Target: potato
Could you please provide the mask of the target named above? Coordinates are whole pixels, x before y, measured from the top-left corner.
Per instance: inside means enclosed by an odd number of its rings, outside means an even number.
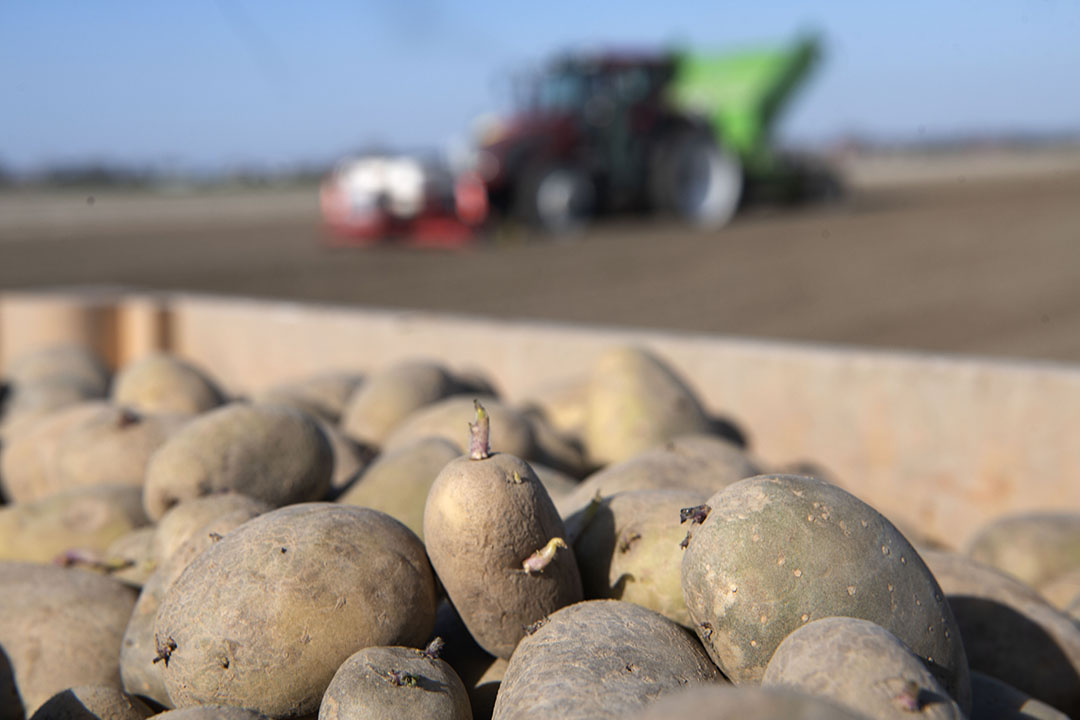
[[[437,476],[428,494],[423,518],[424,538],[433,567],[473,637],[488,653],[508,659],[528,626],[561,607],[582,599],[581,581],[572,551],[557,551],[558,542],[565,548],[565,529],[552,502],[532,469],[522,459],[506,453],[487,454],[487,437],[485,432],[473,457],[463,456],[450,461]]]
[[[584,451],[580,443],[573,438],[560,433],[550,424],[542,413],[535,409],[526,408],[520,411],[521,416],[529,423],[535,446],[534,456],[542,463],[557,469],[577,479],[583,478],[588,472]]]
[[[914,711],[922,717],[961,720],[966,717],[923,662],[902,642],[887,630],[872,622],[850,617],[830,617],[812,621],[796,629],[780,643],[767,666],[762,679],[762,687],[790,688],[829,699],[854,711],[875,718],[909,718]]]
[[[267,716],[259,712],[241,707],[212,704],[194,706],[171,710],[152,716],[156,720],[268,720]]]
[[[705,493],[686,490],[645,490],[620,493],[604,499],[596,506],[578,512],[582,515],[591,515],[573,544],[586,597],[619,599],[635,603],[660,613],[669,619],[688,627],[693,627],[683,597],[680,569],[683,551],[680,545],[687,533],[687,527],[680,523],[680,509],[701,505],[708,498]],[[576,523],[577,519],[568,521],[568,525]]]
[[[526,404],[526,412],[540,412],[555,430],[564,436],[580,440],[583,436],[587,413],[588,377],[583,375],[571,379],[552,382],[539,388],[530,394]]]
[[[219,494],[200,497],[180,502],[163,515],[156,527],[151,546],[151,554],[156,564],[162,564],[184,543],[216,518],[238,511],[244,511],[247,520],[272,509],[270,504],[239,493],[227,492]]]
[[[364,380],[359,374],[345,372],[324,373],[279,384],[254,395],[253,401],[260,404],[281,404],[291,406],[315,416],[329,424],[337,425],[350,399]]]
[[[29,351],[13,359],[6,370],[5,376],[12,385],[26,385],[49,381],[55,378],[68,378],[76,381],[93,392],[96,397],[103,397],[107,392],[109,380],[109,373],[101,359],[88,349],[71,345],[60,345]]]
[[[1080,569],[1080,513],[1052,512],[1033,512],[1001,517],[984,527],[972,540],[967,553],[977,561],[994,567],[1036,588],[1069,571]]]
[[[369,376],[350,398],[342,413],[341,428],[345,435],[362,444],[381,446],[389,435],[399,424],[416,411],[456,392],[459,388],[445,368],[435,363],[420,361],[409,361],[393,365]]]
[[[548,493],[556,507],[575,491],[580,484],[578,480],[564,472],[535,461],[530,461],[529,464]]]
[[[694,526],[682,563],[682,582],[687,607],[700,639],[726,676],[736,684],[760,682],[769,659],[785,636],[808,621],[829,616],[848,616],[872,621],[893,633],[927,663],[949,693],[965,712],[971,705],[965,653],[958,626],[938,584],[913,548],[886,518],[844,490],[817,479],[792,475],[766,475],[743,480],[710,497],[703,509],[704,522]]]
[[[142,508],[140,488],[104,485],[73,489],[55,494],[43,499],[0,508],[0,559],[49,563],[68,550],[77,550],[99,555],[104,553],[114,541],[131,531],[148,523]],[[87,557],[92,562],[98,558]]]
[[[608,496],[621,492],[651,489],[682,489],[705,493],[706,497],[737,481],[760,474],[760,466],[739,447],[717,436],[689,435],[677,437],[628,459],[611,465],[589,476],[559,506],[560,510],[568,514],[586,506],[598,494]]]
[[[145,526],[133,530],[117,538],[105,551],[104,558],[108,566],[118,568],[109,573],[112,577],[139,589],[152,574],[156,566],[152,553],[151,546],[156,529],[152,526]]]
[[[970,674],[973,694],[973,706],[970,716],[971,720],[1068,720],[1068,716],[1046,704],[1029,696],[1025,693],[991,676],[972,670]]]
[[[56,489],[109,484],[142,487],[149,458],[164,441],[190,420],[188,416],[168,415],[143,415],[126,408],[109,407],[71,426],[60,440],[56,448]]]
[[[424,508],[429,489],[444,466],[461,455],[460,449],[450,441],[437,437],[427,437],[378,455],[360,477],[337,501],[343,504],[367,507],[387,513],[404,524],[423,539]]]
[[[80,570],[16,562],[0,562],[0,647],[10,663],[27,718],[55,694],[71,687],[90,685],[120,686],[118,659],[122,634],[135,600],[135,592],[118,581]]]
[[[184,426],[156,451],[148,464],[143,502],[149,516],[158,520],[171,507],[182,500],[229,491],[239,492],[275,506],[322,499],[328,491],[333,470],[333,456],[328,440],[315,419],[301,412],[281,406],[234,403],[206,413]]]
[[[572,720],[576,718],[622,718],[660,696],[688,685],[722,681],[721,677],[698,643],[682,628],[658,614],[634,604],[611,600],[595,600],[577,603],[557,611],[523,640],[511,657],[495,703],[493,720],[507,720],[519,718]]]
[[[1040,595],[1056,608],[1063,611],[1067,608],[1072,600],[1080,595],[1080,566],[1072,570],[1056,576],[1051,580],[1040,584],[1037,589]]]
[[[7,498],[16,503],[44,498],[57,487],[56,466],[57,449],[63,437],[69,429],[109,407],[104,401],[92,400],[70,405],[54,411],[35,421],[20,425],[20,429],[9,434],[0,446],[0,487]]]
[[[154,352],[123,367],[114,379],[110,398],[114,404],[131,408],[144,413],[183,414],[193,415],[201,413],[221,405],[224,401],[223,393],[208,375],[191,363],[168,353]]]
[[[640,712],[630,716],[630,720],[670,720],[685,718],[702,720],[867,720],[865,715],[853,712],[826,699],[787,689],[720,685],[712,685],[689,688],[660,699]]]
[[[240,505],[211,519],[207,523],[191,533],[184,533],[187,539],[164,557],[144,584],[124,633],[120,657],[120,668],[124,687],[127,691],[147,697],[164,706],[172,704],[165,687],[154,634],[154,624],[157,612],[166,593],[190,563],[216,541],[263,511],[260,505]],[[179,509],[198,500],[180,504]]]
[[[41,706],[30,720],[144,720],[152,715],[153,711],[139,699],[130,696],[111,686],[82,686],[71,688],[58,693]]]
[[[616,348],[602,354],[591,367],[587,399],[584,438],[587,455],[594,465],[604,465],[624,460],[680,435],[710,432],[710,422],[694,393],[670,367],[648,351],[635,348]]]
[[[357,718],[369,718],[373,720],[399,720],[403,718],[429,718],[433,720],[471,720],[472,714],[468,696],[460,678],[446,662],[414,648],[398,647],[367,647],[350,656],[336,671],[323,697],[318,716],[319,720],[353,720]]]
[[[480,647],[472,637],[451,602],[444,597],[439,603],[433,637],[437,637],[444,643],[440,655],[453,669],[465,686],[475,718],[490,719],[495,698],[506,660],[492,656]]]
[[[335,499],[355,482],[373,458],[375,451],[370,448],[360,445],[347,437],[334,426],[320,420],[320,426],[328,441],[331,449],[333,466],[331,477],[329,494],[323,499]]]
[[[31,426],[40,420],[61,409],[102,397],[95,389],[86,386],[82,380],[60,377],[37,382],[11,386],[7,389],[2,408],[4,414],[0,418],[0,439],[8,438]]]
[[[958,624],[972,669],[991,675],[1072,716],[1080,716],[1080,627],[1046,603],[1035,591],[1019,581],[963,555],[931,551],[923,556],[945,592]]]
[[[197,703],[229,703],[251,708],[275,717],[298,717],[315,711],[337,668],[355,651],[371,645],[418,645],[427,639],[435,620],[435,583],[421,541],[403,525],[378,511],[326,503],[309,503],[282,508],[259,516],[231,532],[196,557],[166,593],[153,628],[160,645],[165,685],[172,702],[179,707]]]
[[[489,720],[493,715],[494,707],[501,684],[509,664],[507,660],[502,658],[493,658],[491,663],[479,678],[470,686],[466,688],[473,711],[473,719]]]
[[[472,396],[456,396],[432,404],[417,411],[404,420],[383,442],[383,451],[390,451],[424,437],[441,437],[456,444],[461,443],[466,435],[468,422],[474,416],[474,403],[476,399]],[[494,451],[506,453],[525,459],[533,458],[535,445],[530,424],[520,413],[492,398],[479,397],[489,416],[491,425],[490,440],[491,447]]]

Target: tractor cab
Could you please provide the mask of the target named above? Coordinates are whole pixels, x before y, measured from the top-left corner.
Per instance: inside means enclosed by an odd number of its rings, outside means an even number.
[[[545,209],[536,205],[547,197],[549,211],[555,199],[577,205],[567,209],[577,214],[633,207],[644,203],[650,141],[662,119],[670,115],[664,106],[664,91],[674,72],[674,60],[666,55],[603,54],[562,56],[518,84],[514,115],[498,126],[481,144],[482,168],[494,209],[545,224]],[[553,229],[564,229],[573,219],[564,216]],[[556,188],[545,194],[540,184]]]

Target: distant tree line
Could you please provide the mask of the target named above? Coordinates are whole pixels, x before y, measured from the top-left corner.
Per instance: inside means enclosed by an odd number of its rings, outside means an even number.
[[[264,169],[260,168],[233,168],[208,171],[182,171],[152,167],[138,167],[96,161],[58,164],[18,173],[0,161],[0,188],[24,187],[37,188],[79,188],[86,187],[128,189],[151,188],[163,186],[199,186],[266,187],[316,183],[329,172],[331,166],[319,164],[296,165],[285,168]]]

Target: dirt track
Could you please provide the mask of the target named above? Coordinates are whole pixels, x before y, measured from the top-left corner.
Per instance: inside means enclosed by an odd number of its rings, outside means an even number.
[[[1047,359],[1080,362],[1080,173],[1059,170],[1023,178],[967,180],[864,189],[842,207],[750,212],[719,233],[704,234],[666,223],[606,223],[575,243],[522,242],[492,244],[465,251],[413,250],[399,247],[329,250],[321,247],[318,214],[312,193],[295,191],[212,197],[135,197],[97,193],[91,206],[85,194],[0,195],[0,289],[102,283],[573,321],[703,331],[728,334]]]

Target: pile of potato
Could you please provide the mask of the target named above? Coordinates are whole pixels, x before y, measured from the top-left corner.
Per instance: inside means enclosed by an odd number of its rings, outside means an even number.
[[[98,359],[77,348],[49,348],[26,355],[5,369],[0,430],[0,718],[264,718],[543,718],[1060,718],[1080,715],[1080,514],[1006,516],[989,525],[963,553],[934,546],[896,526],[859,497],[859,479],[786,474],[753,453],[739,428],[706,412],[690,385],[658,357],[635,348],[615,348],[599,357],[590,374],[527,406],[508,404],[486,378],[425,361],[406,362],[368,374],[326,373],[235,398],[208,371],[169,354],[153,354],[110,374]]]

